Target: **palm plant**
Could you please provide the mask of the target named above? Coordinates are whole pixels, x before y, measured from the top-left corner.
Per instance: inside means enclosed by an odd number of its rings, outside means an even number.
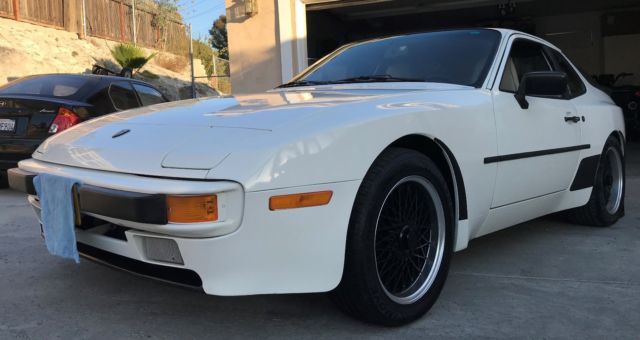
[[[146,63],[156,56],[157,53],[153,53],[148,56],[146,54],[142,49],[136,46],[128,44],[119,44],[112,48],[111,51],[112,56],[116,61],[123,69],[128,68],[132,70],[138,70],[146,65]]]

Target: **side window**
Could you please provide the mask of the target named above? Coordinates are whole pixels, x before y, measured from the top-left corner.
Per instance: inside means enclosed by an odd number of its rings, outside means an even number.
[[[142,105],[144,106],[156,104],[165,102],[165,100],[160,92],[151,87],[134,83],[134,87],[140,99]]]
[[[569,97],[572,98],[578,97],[586,92],[586,88],[575,69],[571,65],[568,61],[562,54],[555,50],[550,51],[553,55],[557,63],[557,71],[563,72],[567,75],[568,83]]]
[[[523,75],[529,72],[546,71],[551,71],[551,64],[544,52],[543,46],[534,42],[526,40],[515,40],[512,45],[510,53],[506,63],[500,85],[500,90],[507,92],[516,92]]]
[[[112,83],[109,89],[109,96],[114,106],[118,110],[125,110],[133,108],[139,107],[137,99],[133,89],[130,83],[125,81],[120,81]]]
[[[109,96],[108,91],[109,87],[104,87],[94,94],[90,96],[87,100],[88,103],[94,106],[94,109],[97,115],[102,115],[113,112],[113,107],[112,102]]]

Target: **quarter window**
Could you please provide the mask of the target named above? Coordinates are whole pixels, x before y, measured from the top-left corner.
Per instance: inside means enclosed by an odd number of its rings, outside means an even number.
[[[564,56],[556,50],[552,50],[551,54],[552,53],[557,63],[557,71],[563,72],[567,75],[569,96],[570,98],[574,98],[583,94],[586,92],[586,88],[584,84],[575,70]]]
[[[142,105],[144,106],[156,104],[165,102],[165,101],[161,93],[151,87],[134,83],[134,87],[140,99]]]
[[[133,89],[130,83],[122,81],[123,82],[116,82],[112,83],[109,89],[109,96],[111,99],[115,108],[118,110],[125,110],[133,108],[139,107],[137,99]]]
[[[516,40],[512,45],[511,49],[500,84],[500,90],[507,92],[516,92],[523,75],[530,72],[551,71],[551,65],[544,52],[543,46],[535,42],[524,40]]]

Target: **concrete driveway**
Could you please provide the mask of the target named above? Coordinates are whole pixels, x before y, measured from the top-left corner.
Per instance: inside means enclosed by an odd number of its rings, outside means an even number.
[[[90,338],[94,339],[151,338],[183,339],[196,338],[321,338],[366,337],[391,339],[409,337],[432,338],[616,338],[639,339],[640,330],[640,147],[631,145],[628,152],[627,173],[626,217],[611,228],[592,228],[567,224],[553,218],[538,219],[473,241],[468,249],[455,255],[449,279],[439,300],[427,316],[408,326],[392,329],[371,326],[355,321],[339,312],[324,294],[237,297],[231,298],[215,297],[141,278],[85,261],[78,265],[48,255],[40,236],[36,220],[22,194],[0,189],[0,338]]]

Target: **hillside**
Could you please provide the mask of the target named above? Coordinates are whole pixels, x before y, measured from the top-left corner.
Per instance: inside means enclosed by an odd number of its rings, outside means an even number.
[[[93,37],[88,37],[82,40],[74,33],[12,20],[0,17],[0,85],[28,75],[51,73],[90,73],[93,64],[97,62],[116,71],[120,69],[113,61],[110,54],[110,47],[118,43],[111,41]],[[160,88],[169,98],[173,100],[186,98],[190,93],[186,87],[190,86],[190,68],[186,58],[176,56],[166,53],[161,53],[142,69],[157,75],[159,79],[149,79],[136,74],[136,77],[149,82]],[[216,92],[205,85],[206,77],[197,87],[199,96],[207,96],[216,95]],[[196,59],[194,65],[196,76],[204,76],[205,72],[200,60]],[[148,53],[156,52],[147,49]]]

